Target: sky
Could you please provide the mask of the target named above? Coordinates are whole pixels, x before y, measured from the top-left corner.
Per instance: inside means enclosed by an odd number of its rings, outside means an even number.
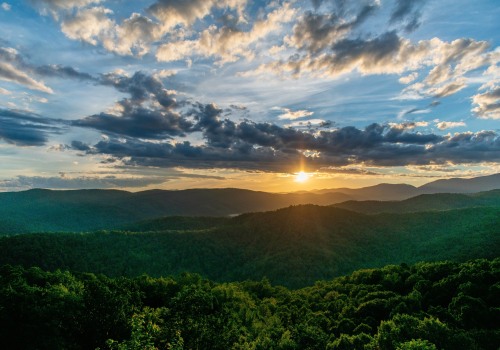
[[[277,192],[343,187],[359,187],[383,183],[406,183],[418,185],[441,178],[481,176],[500,172],[500,6],[497,0],[306,0],[302,1],[192,0],[50,0],[0,1],[0,191],[15,191],[33,188],[71,189],[88,188],[117,188],[135,191],[155,188],[174,189],[209,187],[235,187]]]

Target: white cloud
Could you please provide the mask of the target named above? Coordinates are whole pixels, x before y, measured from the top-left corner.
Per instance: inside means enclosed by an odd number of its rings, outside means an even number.
[[[284,112],[284,113],[278,116],[279,119],[284,120],[294,120],[306,117],[308,117],[314,114],[312,111],[302,110],[292,111],[291,109],[285,108],[280,108],[280,110]]]
[[[177,70],[169,70],[163,69],[154,73],[154,75],[157,79],[164,78],[165,78],[176,75],[177,74]]]
[[[412,72],[412,73],[406,76],[399,78],[399,82],[402,84],[408,84],[416,80],[417,79],[419,74],[416,72]]]
[[[1,8],[6,11],[10,11],[11,9],[11,5],[5,2],[4,2],[1,4]]]
[[[105,47],[111,46],[111,41],[109,35],[114,28],[114,22],[106,16],[112,13],[112,11],[103,7],[94,7],[92,8],[79,11],[74,17],[66,18],[61,24],[61,28],[64,34],[69,38],[75,40],[80,40],[89,43],[93,45],[97,45],[98,41],[102,41]]]
[[[0,94],[3,95],[10,95],[13,93],[10,91],[0,87]]]
[[[157,2],[149,7],[148,12],[160,20],[164,32],[166,32],[178,25],[190,26],[197,20],[201,19],[210,14],[210,13],[214,7],[235,9],[240,14],[240,18],[243,18],[243,11],[248,0],[186,0],[182,1],[172,0],[158,0]]]
[[[77,9],[85,7],[92,4],[96,4],[101,2],[103,0],[29,0],[30,3],[39,10],[42,15],[52,15],[55,19],[59,19],[59,12],[64,11],[69,11],[76,8]]]
[[[450,122],[443,121],[439,122],[436,122],[436,127],[441,130],[443,130],[460,127],[464,127],[467,125],[463,122]]]
[[[249,31],[243,31],[227,26],[218,27],[213,25],[201,32],[198,38],[190,40],[184,40],[169,42],[160,46],[157,51],[156,56],[159,61],[167,61],[165,62],[187,59],[193,55],[197,55],[207,57],[214,57],[218,59],[218,64],[222,64],[235,61],[242,57],[249,59],[253,58],[255,53],[251,46],[263,39],[272,33],[276,32],[280,29],[282,24],[292,21],[297,10],[293,8],[287,3],[282,6],[269,13],[264,19],[255,22]]]
[[[23,85],[29,88],[29,89],[41,91],[47,93],[53,93],[53,90],[42,82],[34,79],[28,74],[22,70],[16,67],[10,63],[0,61],[0,80],[8,81]]]
[[[482,119],[500,119],[500,86],[493,86],[491,89],[484,93],[473,95],[472,100],[473,104],[477,106],[471,110],[475,113]]]
[[[402,130],[411,130],[417,127],[424,127],[428,126],[429,123],[425,121],[418,121],[417,122],[413,122],[393,123],[389,123],[389,126],[392,128]]]

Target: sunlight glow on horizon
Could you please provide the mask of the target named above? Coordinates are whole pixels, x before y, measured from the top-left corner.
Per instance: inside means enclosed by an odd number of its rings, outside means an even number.
[[[302,171],[301,171],[297,173],[295,177],[295,182],[302,183],[306,182],[309,179],[310,175]]]

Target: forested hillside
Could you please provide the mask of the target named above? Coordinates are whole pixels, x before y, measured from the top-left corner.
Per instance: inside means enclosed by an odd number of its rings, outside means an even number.
[[[307,205],[286,208],[271,212],[246,214],[231,219],[195,218],[174,217],[137,224],[134,232],[115,231],[83,234],[63,233],[20,235],[0,238],[0,264],[20,264],[26,267],[35,266],[50,270],[61,268],[76,271],[102,273],[111,276],[137,276],[145,272],[155,277],[184,272],[195,272],[216,281],[228,281],[269,278],[271,282],[292,287],[301,287],[322,279],[326,279],[348,273],[360,268],[378,267],[393,263],[409,263],[449,259],[460,261],[475,258],[495,258],[500,253],[500,208],[474,208],[437,212],[368,215],[337,208]]]
[[[387,266],[381,269],[359,270],[350,275],[297,290],[273,286],[267,281],[218,284],[191,274],[161,278],[141,277],[111,279],[101,275],[43,271],[38,268],[0,267],[0,348],[5,349],[116,349],[120,350],[187,349],[293,349],[438,350],[497,350],[500,345],[500,259],[470,261],[462,264],[443,262]]]
[[[370,214],[377,213],[405,213],[436,210],[445,210],[475,207],[500,207],[500,190],[491,190],[493,191],[482,192],[471,194],[445,193],[446,194],[427,194],[421,195],[400,201],[348,201],[332,205],[333,206],[358,212]]]
[[[426,210],[442,210],[482,206],[500,206],[500,194],[499,190],[479,194],[463,195],[444,194],[420,195],[423,193],[446,192],[470,192],[469,183],[475,190],[500,188],[500,173],[492,176],[441,182],[434,182],[420,188],[403,184],[382,184],[356,189],[341,188],[308,192],[286,193],[270,193],[232,188],[216,189],[162,190],[151,190],[133,193],[125,191],[111,190],[84,190],[56,191],[37,189],[21,192],[0,193],[0,235],[42,232],[84,232],[135,227],[136,223],[168,216],[211,217],[228,217],[251,212],[264,212],[301,204],[330,205],[336,204],[342,208],[367,213],[394,212],[412,212]],[[402,200],[402,202],[353,202],[367,200],[379,201]]]
[[[6,234],[34,232],[85,232],[106,229],[114,229],[140,221],[167,216],[228,216],[249,212],[274,210],[292,205],[309,203],[321,205],[327,205],[351,199],[351,197],[341,193],[315,194],[311,193],[299,194],[281,194],[235,189],[192,189],[194,190],[171,191],[155,190],[132,193],[124,191],[108,190],[83,190],[65,191],[33,190],[22,192],[0,193],[0,234]]]

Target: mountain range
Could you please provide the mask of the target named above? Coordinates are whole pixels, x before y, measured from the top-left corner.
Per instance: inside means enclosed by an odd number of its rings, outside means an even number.
[[[470,179],[460,179],[440,180],[418,187],[402,184],[383,184],[357,189],[349,189],[345,188],[293,193],[270,193],[231,188],[221,189],[196,189],[172,191],[162,190],[152,190],[132,193],[132,192],[113,190],[83,190],[59,191],[36,189],[20,192],[12,192],[0,193],[0,234],[36,232],[82,232],[123,227],[139,222],[169,216],[200,216],[223,217],[234,216],[244,213],[270,211],[294,205],[304,204],[329,205],[341,203],[338,207],[366,212],[375,212],[394,211],[398,212],[423,210],[460,208],[470,206],[467,202],[472,201],[478,205],[487,205],[487,195],[480,197],[448,196],[435,197],[431,200],[420,195],[433,193],[465,193],[494,190],[500,188],[500,174]],[[375,209],[368,209],[373,203],[355,203],[351,201],[400,201],[419,196],[409,202],[377,204]]]

